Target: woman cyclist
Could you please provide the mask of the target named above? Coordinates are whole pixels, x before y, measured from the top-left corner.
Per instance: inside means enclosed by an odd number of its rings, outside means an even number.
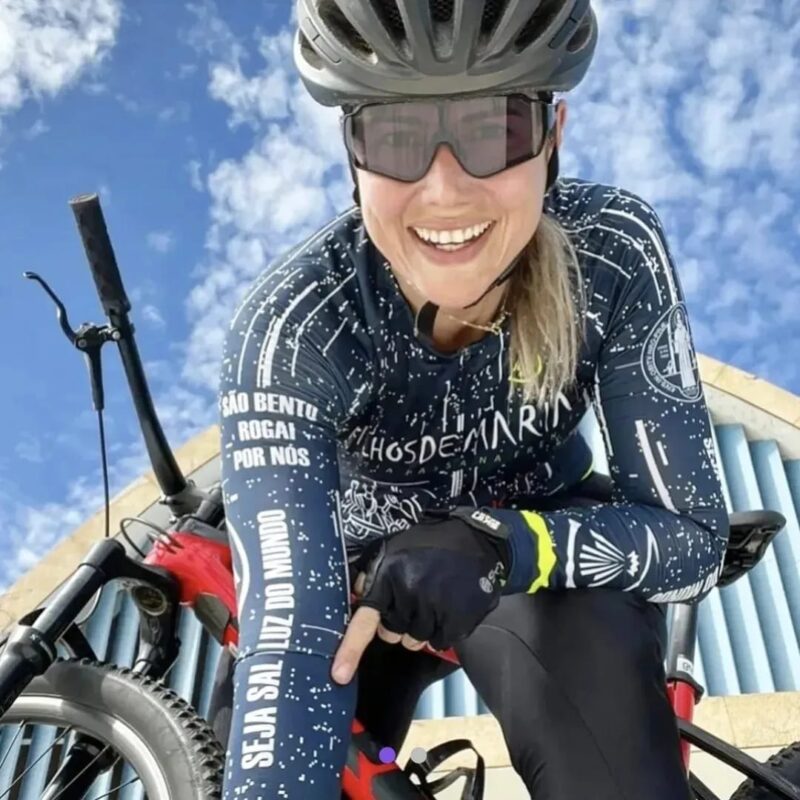
[[[515,768],[536,800],[685,800],[689,795],[662,664],[666,636],[664,603],[701,600],[717,581],[729,530],[712,437],[680,283],[658,217],[646,202],[621,188],[558,176],[558,150],[565,134],[566,104],[553,95],[576,87],[588,68],[597,42],[597,22],[589,0],[299,0],[294,56],[302,80],[316,102],[341,107],[343,136],[356,186],[354,206],[264,270],[238,307],[227,335],[221,383],[223,483],[236,575],[241,640],[235,661],[224,798],[337,799],[354,714],[382,745],[400,749],[422,690],[455,667],[418,649],[455,647],[467,676],[499,722]],[[606,444],[611,477],[599,477],[576,426],[592,404]],[[349,605],[351,589],[361,597],[355,612]]]

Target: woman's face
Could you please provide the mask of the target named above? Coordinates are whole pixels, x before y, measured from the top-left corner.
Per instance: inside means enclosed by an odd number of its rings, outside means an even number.
[[[416,309],[427,301],[454,312],[461,311],[461,318],[479,318],[482,310],[491,314],[499,301],[494,291],[467,316],[462,309],[476,300],[516,257],[534,234],[542,213],[547,171],[547,161],[553,145],[548,141],[539,156],[488,178],[474,178],[463,170],[448,146],[440,146],[427,174],[417,182],[407,183],[357,169],[363,218],[369,236],[388,261],[404,292]],[[490,221],[493,225],[484,236],[483,246],[473,255],[449,264],[439,264],[431,255],[431,246],[420,240],[414,228],[424,228],[438,231],[462,229]],[[566,102],[560,101],[557,107],[557,141],[560,146],[566,115]]]

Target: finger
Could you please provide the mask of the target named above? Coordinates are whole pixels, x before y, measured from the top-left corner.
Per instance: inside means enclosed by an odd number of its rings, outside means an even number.
[[[420,641],[414,638],[408,634],[404,634],[402,638],[402,644],[404,648],[415,651],[423,648],[427,643],[426,641]]]
[[[359,597],[363,596],[366,577],[364,572],[358,574],[354,586],[354,593]]]
[[[381,623],[380,623],[377,631],[379,638],[391,644],[395,644],[401,641],[402,637],[401,633],[391,631]]]
[[[332,676],[340,685],[349,683],[367,646],[374,637],[380,622],[380,612],[375,609],[361,606],[355,613],[349,623],[344,636],[337,650],[332,667]]]

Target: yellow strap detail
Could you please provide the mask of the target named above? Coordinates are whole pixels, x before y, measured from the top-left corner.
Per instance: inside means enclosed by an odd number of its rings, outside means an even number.
[[[540,514],[528,511],[520,511],[531,531],[535,534],[537,542],[538,564],[538,575],[526,592],[532,594],[539,589],[548,585],[551,573],[555,567],[557,560],[551,536],[544,519]]]
[[[586,473],[582,476],[580,480],[582,481],[586,479],[592,472],[594,467],[594,461],[593,459]]]

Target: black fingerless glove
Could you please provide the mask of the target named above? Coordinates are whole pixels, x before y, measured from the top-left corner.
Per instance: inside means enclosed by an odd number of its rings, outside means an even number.
[[[355,568],[365,572],[366,579],[361,604],[380,610],[383,626],[396,633],[407,634],[420,641],[427,641],[436,649],[445,649],[469,635],[490,611],[496,607],[510,566],[509,527],[492,516],[490,509],[461,508],[427,511],[419,522],[408,529],[370,545],[355,564]]]

